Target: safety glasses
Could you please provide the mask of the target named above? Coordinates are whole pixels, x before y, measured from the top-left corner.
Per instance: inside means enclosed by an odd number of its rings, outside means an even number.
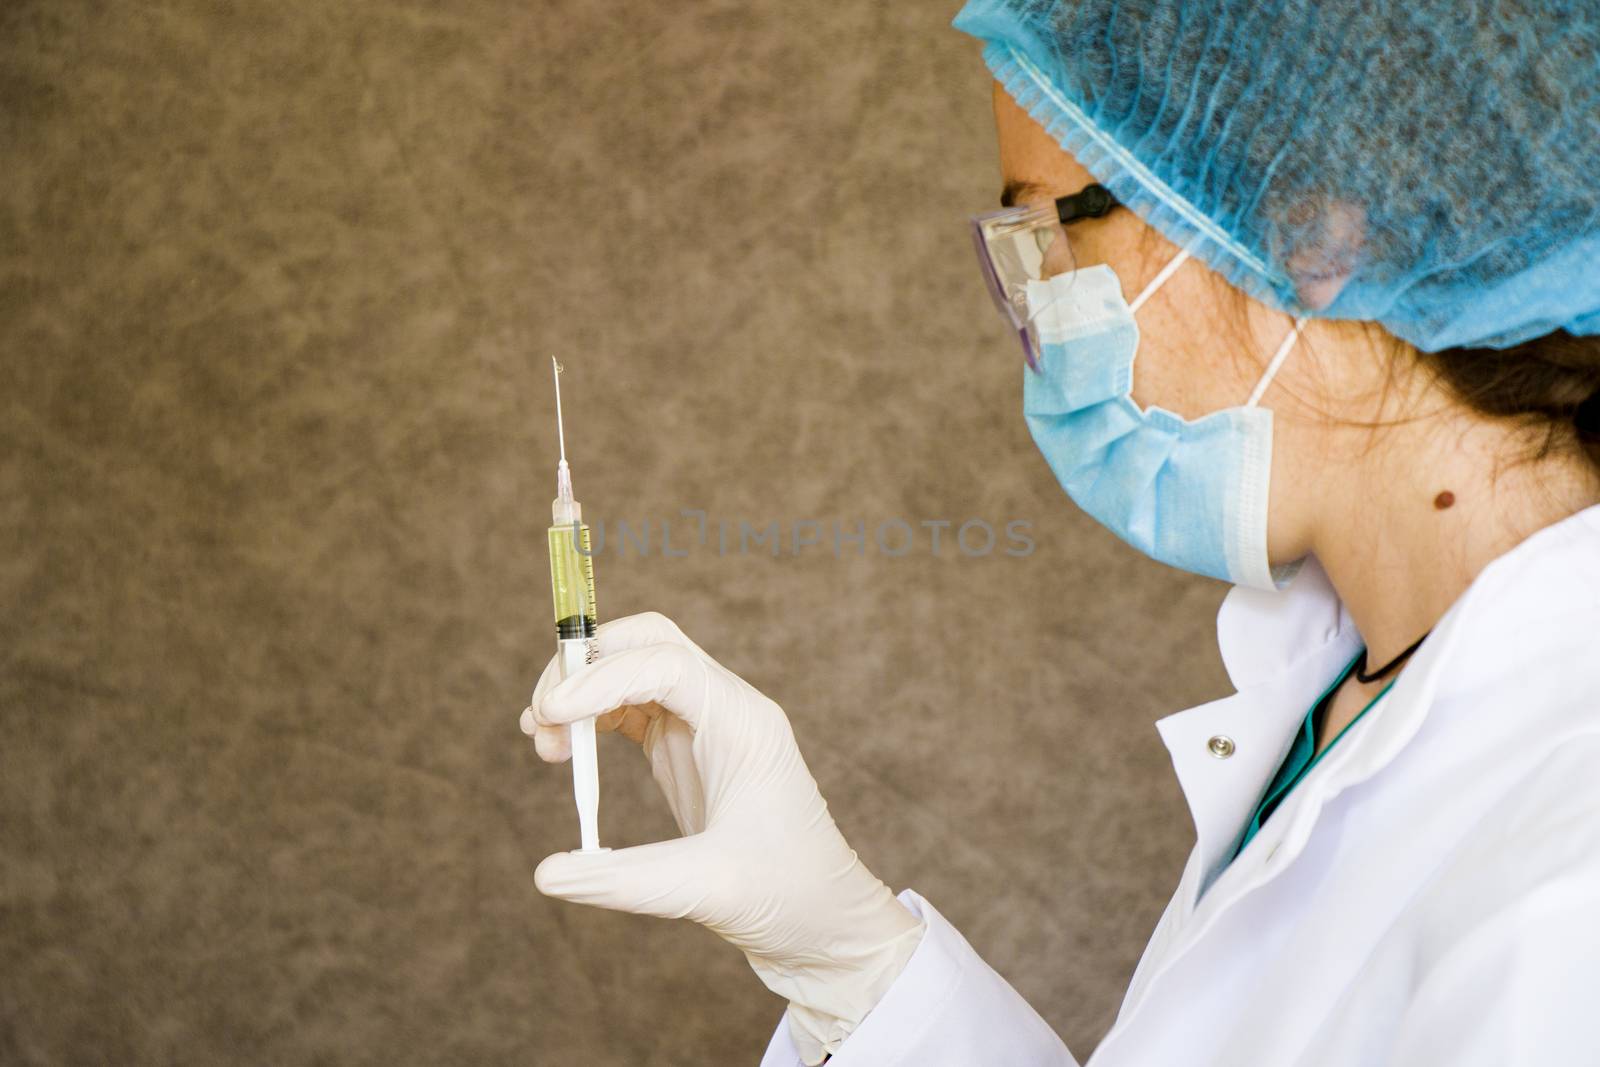
[[[1040,340],[1027,305],[1027,283],[1041,280],[1076,268],[1066,227],[1079,219],[1101,217],[1120,203],[1101,185],[1093,184],[1074,194],[1058,198],[1052,203],[1017,206],[971,217],[971,231],[984,279],[997,308],[1018,333],[1028,365],[1037,369]]]

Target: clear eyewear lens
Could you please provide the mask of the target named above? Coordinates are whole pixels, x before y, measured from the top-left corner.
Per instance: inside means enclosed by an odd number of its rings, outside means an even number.
[[[1072,270],[1075,262],[1067,234],[1058,217],[1054,204],[1046,203],[1005,209],[972,218],[973,238],[988,289],[998,309],[1018,332],[1028,365],[1035,366],[1040,341],[1027,309],[1027,283]]]

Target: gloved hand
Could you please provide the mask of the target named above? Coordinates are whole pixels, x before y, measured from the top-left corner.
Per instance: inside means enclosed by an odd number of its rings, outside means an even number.
[[[683,837],[594,855],[559,852],[546,858],[535,872],[536,887],[547,895],[618,910],[698,921],[741,949],[766,986],[789,1001],[787,1016],[794,1043],[808,1065],[837,1050],[897,977],[920,941],[925,923],[900,905],[888,888],[862,864],[839,832],[798,749],[782,708],[710,658],[662,614],[645,613],[603,624],[598,630],[599,659],[563,682],[555,659],[546,669],[521,720],[543,759],[557,763],[571,757],[565,723],[598,714],[597,730],[616,730],[641,744]]]

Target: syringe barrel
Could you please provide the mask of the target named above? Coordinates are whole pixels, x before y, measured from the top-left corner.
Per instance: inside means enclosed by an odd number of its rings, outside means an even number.
[[[558,639],[564,640],[593,638],[597,630],[592,554],[588,527],[580,521],[550,526],[548,533],[554,612]]]
[[[592,557],[588,527],[577,520],[550,526],[548,533],[554,607],[562,678],[567,678],[598,658],[598,644]],[[599,788],[594,718],[571,723],[572,767],[575,797],[579,815],[581,851],[599,851],[598,818]]]

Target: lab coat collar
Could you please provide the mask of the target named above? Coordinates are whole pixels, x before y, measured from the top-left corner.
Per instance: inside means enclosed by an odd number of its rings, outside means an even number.
[[[1284,590],[1272,591],[1242,585],[1233,587],[1224,599],[1218,613],[1218,643],[1223,664],[1236,690],[1243,692],[1274,678],[1307,654],[1336,640],[1343,633],[1355,634],[1355,625],[1315,555],[1307,557],[1293,581]]]
[[[1308,708],[1363,646],[1361,636],[1319,562],[1312,555],[1289,586],[1277,592],[1237,586],[1226,595],[1218,614],[1218,641],[1224,665],[1238,693],[1164,717],[1155,724],[1169,752],[1196,826],[1197,843],[1179,893],[1187,911],[1231,858],[1260,793],[1287,752]],[[1564,601],[1585,600],[1572,606],[1575,617],[1588,619],[1589,642],[1597,609],[1594,583],[1571,580],[1575,572],[1600,573],[1600,508],[1598,504],[1538,531],[1483,568],[1413,654],[1378,709],[1326,756],[1316,795],[1294,805],[1274,849],[1286,848],[1286,863],[1303,844],[1322,805],[1342,790],[1378,774],[1418,731],[1431,706],[1448,695],[1471,688],[1485,671],[1503,669],[1503,663],[1477,655],[1452,655],[1465,631],[1472,631],[1477,649],[1512,643],[1512,630],[1532,612],[1559,612]]]
[[[1332,641],[1347,631],[1361,641],[1350,615],[1316,556],[1309,556],[1290,586],[1278,592],[1236,585],[1224,599],[1218,614],[1218,640],[1223,663],[1236,689],[1243,692],[1294,665],[1309,650]],[[1537,592],[1537,603],[1547,604],[1546,590],[1518,578],[1526,573],[1551,584],[1550,593],[1558,592],[1568,569],[1567,554],[1593,552],[1600,533],[1600,505],[1591,506],[1536,531],[1486,565],[1432,630],[1422,650],[1440,633],[1458,624],[1458,618],[1472,614],[1476,600],[1494,596],[1502,609],[1509,605],[1503,598],[1519,596],[1526,601]],[[1567,589],[1567,596],[1593,593],[1581,586]],[[1464,675],[1451,691],[1466,683]]]
[[[1196,829],[1196,846],[1178,894],[1185,910],[1190,909],[1231,857],[1262,790],[1286,754],[1310,704],[1359,650],[1362,641],[1317,560],[1308,557],[1291,585],[1277,594],[1238,585],[1226,596],[1218,616],[1219,643],[1225,666],[1238,693],[1163,717],[1155,725],[1169,752]]]

